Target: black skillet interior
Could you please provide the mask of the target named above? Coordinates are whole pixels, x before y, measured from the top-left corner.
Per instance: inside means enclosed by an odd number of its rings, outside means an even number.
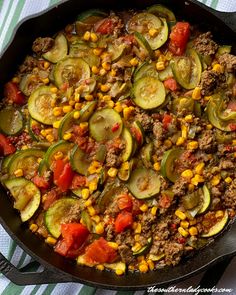
[[[195,255],[191,259],[187,259],[175,267],[169,267],[145,274],[134,273],[119,277],[109,272],[102,272],[86,267],[78,266],[74,263],[58,255],[40,239],[29,231],[26,225],[22,224],[19,217],[12,207],[6,193],[0,187],[0,219],[2,224],[7,231],[18,244],[36,260],[44,265],[48,271],[39,276],[34,276],[34,274],[24,274],[25,280],[21,276],[17,279],[16,274],[12,275],[11,279],[19,284],[31,284],[40,283],[74,281],[111,289],[143,289],[148,286],[154,285],[159,286],[165,285],[171,282],[177,282],[205,268],[214,262],[236,253],[236,224],[233,224],[222,236],[217,238],[215,242]],[[0,86],[0,90],[7,80],[11,78],[14,73],[26,54],[30,53],[31,46],[34,39],[39,36],[48,36],[52,35],[69,23],[73,21],[79,12],[88,8],[106,8],[113,9],[138,8],[142,9],[157,2],[150,0],[146,1],[136,0],[125,3],[121,0],[112,2],[105,0],[83,1],[81,0],[79,6],[77,0],[70,0],[41,15],[23,22],[18,29],[16,34],[11,43],[5,51],[0,60],[1,77]],[[183,19],[199,25],[203,31],[212,30],[214,37],[220,44],[233,44],[234,52],[236,48],[235,39],[236,33],[232,30],[221,20],[216,17],[210,12],[200,6],[195,4],[195,1],[179,1],[170,0],[166,1],[157,1],[163,3],[171,8],[181,20]],[[4,270],[5,275],[12,273],[9,264],[1,268],[1,258],[0,260],[0,270]],[[227,22],[235,25],[235,20],[232,16],[226,20]],[[225,18],[225,14],[220,16]]]

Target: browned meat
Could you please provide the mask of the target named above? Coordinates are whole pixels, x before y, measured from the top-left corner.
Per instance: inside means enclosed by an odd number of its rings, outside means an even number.
[[[106,234],[106,238],[108,241],[112,241],[114,238],[114,228],[113,224],[110,224],[105,227]]]
[[[27,56],[23,63],[19,68],[19,72],[22,73],[28,73],[32,71],[33,69],[33,68],[37,67],[38,63],[38,60],[31,56]]]
[[[130,264],[134,259],[134,258],[131,248],[126,245],[122,245],[118,247],[118,251],[120,255],[123,262]]]
[[[235,167],[234,163],[229,159],[221,159],[219,166],[220,169],[231,169]]]
[[[235,72],[236,70],[236,56],[232,55],[228,53],[224,53],[223,55],[219,56],[219,58],[218,59],[220,64],[224,66],[227,72]]]
[[[214,132],[211,130],[204,130],[202,133],[202,135],[198,140],[199,145],[199,149],[205,151],[206,153],[210,153],[214,151],[216,145],[214,141]]]
[[[201,54],[207,56],[215,54],[218,48],[218,44],[213,41],[211,32],[206,32],[208,33],[200,34],[193,42],[194,48]]]
[[[174,184],[172,189],[173,193],[177,196],[183,196],[185,194],[188,182],[185,178],[180,177]]]
[[[140,122],[144,130],[145,131],[149,131],[151,130],[153,125],[153,121],[152,117],[148,114],[139,110],[136,115],[135,117],[135,121],[136,120]]]
[[[120,233],[116,235],[115,240],[115,242],[119,245],[125,244],[129,246],[133,246],[134,244],[134,237],[131,233],[130,230],[126,230],[126,231]]]
[[[211,95],[216,89],[216,88],[224,86],[225,79],[225,75],[212,70],[207,70],[203,72],[201,76],[201,81],[200,85],[201,89],[201,94],[204,95]]]
[[[47,37],[44,38],[40,37],[33,42],[32,49],[34,52],[40,55],[50,50],[53,46],[55,41],[51,38]]]
[[[224,207],[229,208],[236,209],[236,180],[234,180],[229,187],[225,192],[225,194],[223,194],[222,198],[224,202],[224,204],[223,202]]]
[[[184,249],[184,245],[176,242],[174,241],[168,241],[168,242],[164,244],[165,261],[167,265],[174,265],[178,264],[180,260]]]
[[[81,206],[80,202],[77,202],[70,210],[70,212],[63,218],[63,222],[61,223],[67,223],[78,222],[80,220],[81,214]]]

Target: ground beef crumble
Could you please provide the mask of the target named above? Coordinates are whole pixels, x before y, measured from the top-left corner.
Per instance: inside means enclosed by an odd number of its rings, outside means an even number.
[[[207,32],[207,33],[200,34],[193,42],[194,48],[201,54],[206,56],[213,55],[215,54],[218,48],[218,44],[212,40],[212,36],[211,32]]]
[[[33,44],[32,49],[35,53],[40,55],[47,52],[48,51],[53,47],[55,42],[53,38],[47,37],[44,38],[40,37],[33,42]]]

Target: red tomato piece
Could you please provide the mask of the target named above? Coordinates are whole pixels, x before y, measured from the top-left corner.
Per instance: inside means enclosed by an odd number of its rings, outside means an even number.
[[[227,109],[229,109],[234,112],[236,111],[236,101],[230,101],[228,104]]]
[[[113,22],[112,18],[106,18],[100,21],[96,24],[95,25],[94,29],[96,33],[105,34],[111,34],[113,32],[114,28],[114,20]]]
[[[13,154],[16,150],[16,149],[11,143],[9,139],[10,138],[8,138],[4,135],[0,133],[0,142],[1,152],[2,152],[4,156],[11,154]]]
[[[115,132],[119,129],[120,125],[118,122],[114,124],[111,129],[113,133],[114,132]]]
[[[20,104],[24,104],[25,102],[25,98],[21,91],[19,90],[18,85],[12,82],[9,82],[5,84],[4,91],[4,96],[5,96],[7,100],[14,102],[12,103]]]
[[[84,224],[76,223],[70,223],[66,224],[61,224],[61,230],[62,236],[66,243],[70,249],[76,249],[80,248],[87,238],[89,234],[88,228],[83,225]]]
[[[160,198],[159,203],[160,207],[163,208],[169,208],[171,204],[172,199],[167,195],[163,194]]]
[[[87,177],[83,176],[77,174],[75,175],[74,175],[70,189],[77,189],[81,187],[85,186],[86,182],[86,178]]]
[[[85,259],[90,263],[109,263],[113,262],[116,258],[117,257],[117,253],[115,249],[113,249],[103,237],[102,237],[97,240],[96,240],[87,247],[85,251]]]
[[[54,170],[54,182],[61,190],[63,192],[67,191],[70,187],[74,176],[74,173],[69,163],[65,163],[63,160],[59,159],[60,160],[55,161]]]
[[[128,194],[124,194],[117,197],[117,203],[120,210],[124,210],[124,209],[128,211],[131,211],[133,206],[133,203],[131,198]]]
[[[168,129],[168,125],[170,124],[172,120],[172,116],[168,114],[164,114],[162,122],[163,123],[163,127],[164,129]]]
[[[38,188],[43,189],[48,189],[50,186],[50,184],[48,180],[46,179],[45,178],[45,177],[37,175],[35,175],[32,180],[32,181]]]
[[[230,123],[229,126],[230,130],[232,131],[236,131],[236,124],[234,123]]]
[[[170,35],[169,49],[173,54],[178,55],[182,55],[185,51],[186,47],[190,34],[190,24],[187,22],[177,22],[175,26],[173,26]]]
[[[56,245],[54,249],[54,251],[63,256],[66,256],[69,250],[69,248],[66,242],[64,241],[66,240],[61,239],[63,240],[59,240]]]
[[[173,78],[168,78],[168,79],[164,81],[164,85],[166,89],[168,89],[172,91],[176,91],[178,89],[178,85],[175,79]]]
[[[43,206],[44,210],[47,210],[59,197],[59,196],[56,190],[54,189],[48,192],[47,193],[45,199],[44,201],[43,199]]]
[[[121,211],[123,212],[119,213],[115,220],[115,232],[118,233],[122,232],[126,229],[131,227],[133,223],[133,220],[132,213],[125,211]]]

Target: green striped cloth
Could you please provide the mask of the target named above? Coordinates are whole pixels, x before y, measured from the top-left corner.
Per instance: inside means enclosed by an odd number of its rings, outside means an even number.
[[[131,295],[135,294],[136,295],[147,294],[147,291],[139,291],[133,292],[129,291],[120,292],[109,290],[98,289],[77,283],[67,283],[23,286],[18,286],[6,279],[4,276],[0,275],[0,295],[42,295],[50,294],[55,295],[77,295],[88,295],[92,294],[101,295],[120,295],[124,294]],[[32,15],[62,1],[58,0],[0,0],[0,54],[11,37],[13,29],[19,21],[27,16]],[[229,294],[232,294],[236,295],[236,282],[235,278],[236,258],[229,263],[224,261],[218,268],[214,268],[214,272],[210,271],[198,275],[176,285],[176,288],[187,288],[191,286],[194,288],[198,286],[204,287],[231,288],[233,291]],[[0,251],[18,268],[26,267],[27,271],[39,271],[43,269],[42,267],[35,264],[28,264],[31,262],[31,258],[11,239],[0,225]],[[215,9],[223,11],[236,11],[236,0],[200,0],[205,4]],[[209,293],[200,293],[203,294],[220,294],[217,292],[211,292]],[[186,293],[179,292],[179,294],[194,294],[192,293]],[[176,292],[168,292],[168,294],[176,294]],[[230,293],[221,293],[222,294],[228,294]]]

